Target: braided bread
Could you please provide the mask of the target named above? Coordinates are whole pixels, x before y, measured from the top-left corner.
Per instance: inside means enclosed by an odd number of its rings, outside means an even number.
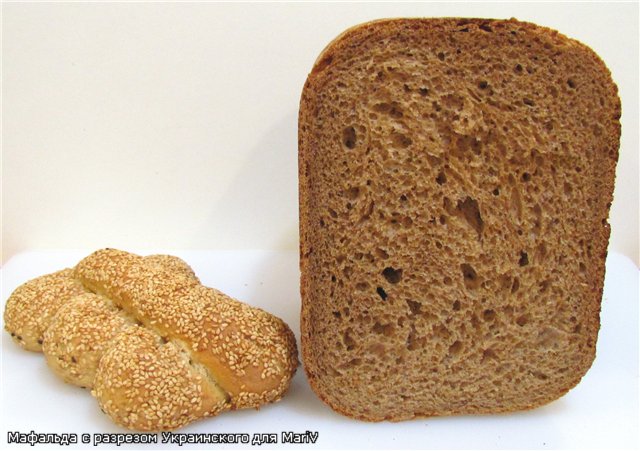
[[[34,279],[17,288],[8,300],[4,314],[5,326],[15,341],[27,350],[43,352],[51,369],[67,382],[91,389],[103,409],[117,423],[128,428],[140,430],[164,430],[177,428],[202,417],[215,415],[225,410],[255,407],[278,400],[286,390],[298,364],[295,338],[288,326],[279,318],[235,300],[217,290],[203,286],[188,265],[176,257],[160,255],[144,257],[112,249],[103,249],[85,258],[73,269],[67,269]]]

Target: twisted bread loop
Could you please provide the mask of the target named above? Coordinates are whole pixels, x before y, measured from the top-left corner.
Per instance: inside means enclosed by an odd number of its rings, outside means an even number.
[[[143,430],[160,430],[177,428],[200,417],[215,415],[224,410],[251,407],[278,400],[286,390],[298,364],[295,338],[286,324],[275,316],[237,301],[216,290],[202,286],[190,267],[177,257],[165,256],[142,257],[113,249],[104,249],[96,252],[81,261],[73,270],[69,269],[35,279],[19,287],[9,298],[5,311],[5,326],[19,344],[28,350],[43,351],[50,368],[68,382],[91,389],[104,411],[118,423],[129,428]]]

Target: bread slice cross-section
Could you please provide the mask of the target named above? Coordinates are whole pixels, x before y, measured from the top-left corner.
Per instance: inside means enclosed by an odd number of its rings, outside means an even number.
[[[299,118],[299,145],[302,323],[302,357],[313,390],[338,413],[366,420],[398,420],[437,415],[507,412],[533,408],[557,399],[578,383],[594,360],[609,232],[608,216],[618,155],[621,107],[616,87],[606,66],[590,48],[551,29],[516,21],[445,18],[381,20],[351,28],[330,43],[315,63],[302,93]]]

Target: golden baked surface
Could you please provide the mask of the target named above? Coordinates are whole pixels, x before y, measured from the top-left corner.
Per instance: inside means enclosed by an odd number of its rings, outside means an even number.
[[[201,417],[215,415],[224,410],[254,407],[279,400],[286,390],[298,364],[295,337],[284,321],[260,309],[248,306],[216,290],[202,286],[189,266],[177,257],[156,255],[144,257],[113,249],[103,249],[85,258],[74,268],[37,278],[22,285],[8,299],[4,316],[6,329],[24,349],[43,351],[51,369],[66,381],[92,390],[103,410],[119,424],[132,429],[145,430],[163,430],[177,428]]]
[[[365,420],[397,420],[436,415],[504,412],[532,408],[557,398],[577,384],[594,360],[609,230],[608,218],[619,146],[621,108],[616,87],[605,65],[591,49],[552,30],[524,22],[449,18],[374,21],[345,31],[322,52],[308,78],[301,99],[299,121],[299,153],[302,317],[302,358],[314,391],[336,411]]]

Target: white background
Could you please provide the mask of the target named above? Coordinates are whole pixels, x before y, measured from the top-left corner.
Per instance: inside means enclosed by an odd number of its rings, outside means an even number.
[[[345,28],[374,18],[406,16],[468,16],[522,19],[551,27],[590,46],[604,59],[619,86],[623,105],[623,132],[612,220],[611,250],[622,252],[638,262],[638,4],[466,3],[380,4],[269,4],[83,3],[3,4],[2,9],[2,260],[26,249],[119,247],[126,249],[297,249],[297,114],[299,98],[307,74],[322,48]]]

